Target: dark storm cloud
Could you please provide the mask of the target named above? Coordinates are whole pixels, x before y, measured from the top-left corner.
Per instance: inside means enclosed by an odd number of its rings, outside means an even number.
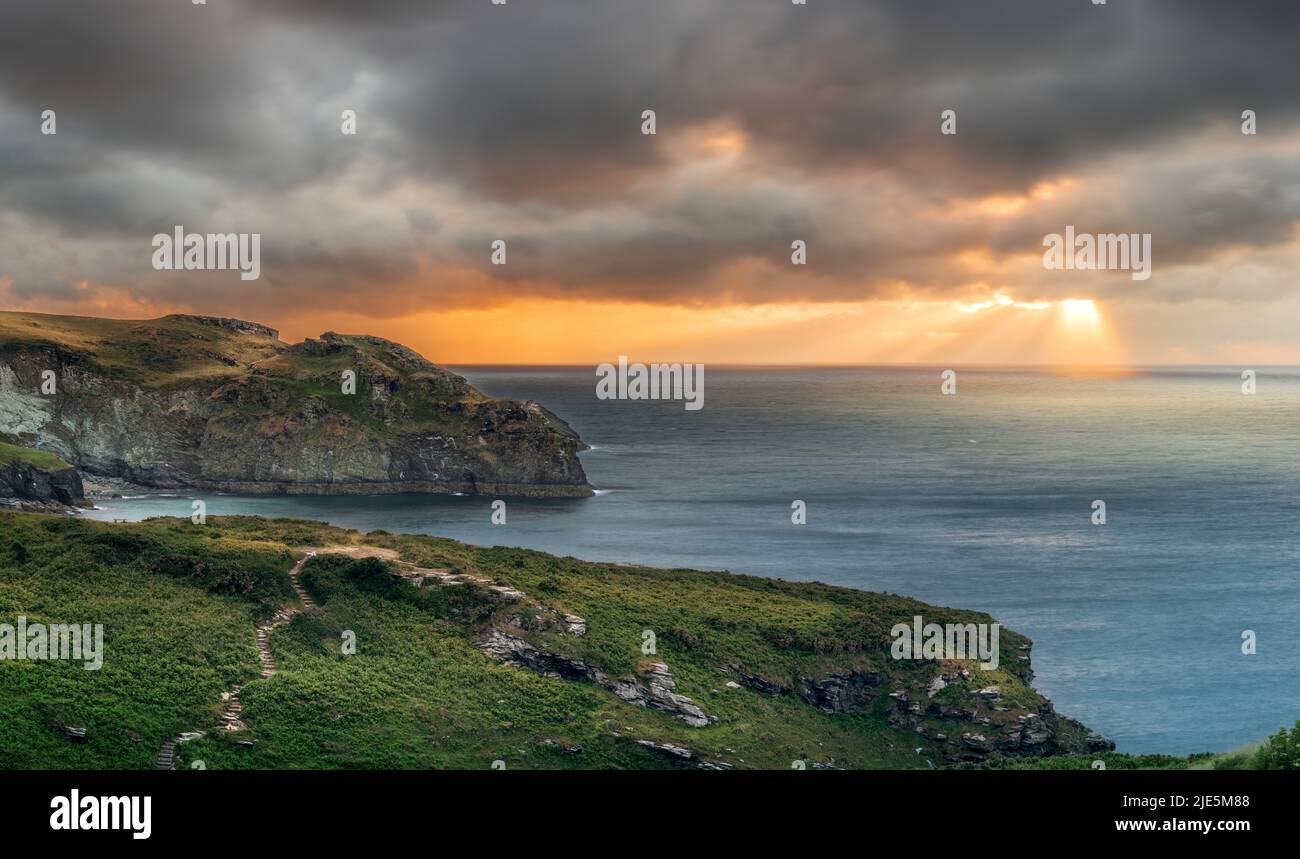
[[[1289,243],[1297,217],[1295,159],[1247,149],[1300,123],[1300,85],[1292,60],[1300,40],[1300,3],[1199,0],[962,2],[818,0],[801,7],[777,0],[572,0],[438,3],[390,0],[212,0],[206,5],[119,0],[111,5],[46,0],[7,3],[0,19],[0,215],[10,227],[0,239],[0,275],[18,296],[52,281],[102,280],[180,296],[140,272],[150,234],[175,225],[265,233],[265,277],[294,299],[409,282],[422,265],[481,271],[507,294],[521,290],[682,302],[776,299],[789,287],[770,277],[708,295],[703,282],[728,266],[758,261],[787,266],[791,237],[809,240],[817,272],[793,279],[806,298],[863,298],[903,280],[931,293],[957,289],[965,276],[949,258],[975,247],[1009,255],[1037,252],[1042,234],[1091,217],[1103,228],[1153,232],[1164,264],[1205,260],[1221,247]],[[1123,163],[1129,180],[1103,198],[1084,188],[1064,203],[996,224],[934,215],[964,199],[1024,193],[1042,181],[1103,171]],[[730,181],[694,180],[687,168],[702,157],[691,135],[717,125],[744,139],[744,172]],[[1240,148],[1164,165],[1165,153],[1216,138]],[[486,267],[487,244],[499,236],[511,241],[511,266]],[[1236,131],[1242,108],[1259,111],[1261,135],[1247,139]],[[338,134],[339,111],[358,110],[360,135]],[[39,112],[58,110],[59,135],[39,135]],[[939,135],[939,113],[957,110],[959,135]],[[658,111],[659,136],[640,135],[640,113]],[[15,250],[23,243],[58,244],[20,259]],[[378,314],[411,306],[403,299],[373,304]]]

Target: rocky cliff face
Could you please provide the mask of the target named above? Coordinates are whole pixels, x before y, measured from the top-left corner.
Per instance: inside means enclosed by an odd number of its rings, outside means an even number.
[[[25,314],[0,314],[0,432],[60,455],[88,474],[119,478],[144,486],[252,493],[322,494],[465,493],[579,497],[592,493],[576,453],[586,447],[573,430],[539,404],[488,398],[460,377],[435,366],[411,350],[380,338],[329,333],[296,345],[283,344],[271,328],[237,320],[180,316],[145,322],[76,319]]]
[[[0,499],[14,499],[22,507],[40,510],[76,506],[86,506],[82,481],[76,469],[70,467],[56,470],[46,471],[32,464],[14,461],[0,466]]]

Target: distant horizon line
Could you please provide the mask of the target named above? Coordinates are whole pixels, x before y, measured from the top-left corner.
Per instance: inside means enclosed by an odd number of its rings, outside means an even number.
[[[1300,369],[1300,364],[1255,362],[1223,363],[1138,363],[1116,364],[1014,363],[959,363],[873,362],[849,363],[839,362],[821,363],[807,362],[803,363],[789,362],[774,363],[693,361],[689,362],[727,368],[760,369],[862,369],[866,368],[899,369],[909,368],[920,369],[946,368],[987,369],[1036,369],[1085,371],[1090,370],[1107,370],[1112,371],[1154,369],[1232,368],[1251,369],[1259,367]],[[511,368],[520,367],[549,368],[568,368],[594,366],[609,361],[585,362],[557,362],[535,363],[512,362],[445,361],[428,359],[438,366],[455,367]],[[647,359],[638,362],[665,364],[688,362]]]
[[[813,361],[754,362],[750,361],[705,361],[688,362],[709,365],[719,369],[756,369],[779,370],[814,369],[952,369],[979,370],[1030,370],[1081,373],[1118,373],[1151,370],[1192,369],[1240,369],[1267,368],[1300,369],[1300,363],[1244,362],[1225,363],[1203,362],[1099,363],[969,361],[965,362]],[[296,346],[291,340],[280,340],[281,330],[265,323],[255,322],[237,316],[192,312],[174,312],[146,318],[134,318],[0,308],[0,314],[129,323],[157,322],[170,318],[210,319],[227,320],[263,327],[274,331],[276,341]],[[602,359],[579,361],[510,362],[443,359],[434,358],[417,348],[416,352],[435,365],[453,368],[580,368],[596,366],[619,359],[620,355],[606,356]],[[637,363],[650,364],[689,363],[684,361],[671,361],[637,358]],[[335,332],[345,336],[382,336]]]

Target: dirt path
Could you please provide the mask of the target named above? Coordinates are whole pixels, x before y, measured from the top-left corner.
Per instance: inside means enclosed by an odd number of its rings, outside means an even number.
[[[255,641],[261,665],[260,678],[272,677],[279,670],[269,645],[269,638],[272,631],[289,622],[299,613],[316,610],[318,606],[302,586],[299,576],[308,559],[316,555],[316,551],[309,551],[291,569],[289,573],[294,590],[302,604],[303,608],[291,607],[278,609],[273,618],[258,625],[255,634]],[[225,705],[219,717],[219,730],[228,731],[246,730],[247,726],[242,720],[241,685],[236,685],[221,696]],[[176,740],[170,738],[164,741],[155,759],[155,769],[174,769]]]
[[[307,549],[308,555],[319,554],[342,554],[352,558],[376,557],[384,560],[395,561],[399,560],[399,553],[395,550],[381,547],[348,545],[335,544]]]

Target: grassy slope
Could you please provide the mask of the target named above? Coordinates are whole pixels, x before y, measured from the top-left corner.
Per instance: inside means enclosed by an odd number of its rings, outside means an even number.
[[[793,695],[770,697],[724,686],[733,677],[717,667],[732,662],[777,676],[835,666],[868,668],[880,661],[888,623],[919,610],[938,619],[988,620],[981,615],[938,609],[899,597],[722,574],[591,564],[524,550],[474,547],[434,537],[366,535],[297,520],[211,519],[204,527],[172,519],[119,525],[0,512],[0,619],[21,613],[50,622],[103,622],[109,651],[103,671],[90,672],[68,663],[0,663],[0,766],[145,767],[162,738],[214,724],[221,691],[238,681],[254,748],[237,747],[227,735],[183,745],[186,759],[202,758],[209,767],[485,767],[498,758],[512,767],[641,767],[666,765],[633,739],[674,742],[735,765],[789,768],[795,758],[853,767],[917,767],[925,739],[887,726],[877,711],[856,715],[826,715]],[[631,676],[639,659],[642,629],[658,631],[658,658],[671,664],[679,689],[720,720],[707,728],[691,728],[665,714],[627,704],[592,684],[553,679],[493,663],[472,646],[472,627],[496,607],[440,588],[431,597],[367,592],[323,570],[309,578],[326,602],[319,617],[301,616],[271,636],[280,674],[258,680],[252,625],[291,597],[286,572],[303,546],[353,543],[389,547],[411,562],[489,576],[588,620],[589,635],[548,640],[616,676]],[[57,724],[87,725],[85,745],[63,739]],[[344,629],[356,632],[359,652],[345,657],[338,647]],[[1025,691],[1012,676],[993,672],[975,679]],[[581,754],[564,754],[564,745],[583,747]]]
[[[734,662],[772,676],[835,666],[870,667],[880,656],[876,635],[897,615],[921,611],[937,619],[971,620],[982,616],[934,608],[900,597],[724,574],[593,564],[523,550],[476,547],[434,537],[361,534],[307,521],[215,517],[202,527],[171,518],[124,526],[0,510],[0,621],[104,623],[107,654],[101,671],[85,671],[79,662],[0,662],[0,767],[148,768],[162,740],[196,728],[210,731],[207,738],[180,746],[182,766],[200,759],[210,768],[485,768],[499,758],[511,768],[665,767],[664,759],[636,745],[634,738],[676,743],[740,767],[788,768],[797,758],[849,767],[916,767],[927,740],[887,726],[877,711],[853,716],[824,714],[793,695],[773,697],[729,687],[716,665]],[[658,658],[671,664],[679,688],[719,721],[699,730],[657,712],[627,704],[591,684],[547,678],[490,661],[472,645],[472,630],[500,608],[472,589],[443,588],[422,592],[383,576],[360,587],[330,562],[309,564],[303,578],[325,609],[278,629],[270,639],[281,672],[261,680],[252,629],[278,606],[295,601],[286,571],[307,546],[366,545],[394,550],[412,563],[493,577],[589,621],[586,637],[546,636],[546,642],[619,676],[636,668],[642,629],[658,630]],[[1087,769],[1100,758],[1108,769],[1246,767],[1243,755],[1179,757],[1106,754],[992,761],[988,765],[1022,769]],[[226,736],[214,731],[221,693],[238,682],[250,731]],[[1012,695],[1030,693],[1013,678],[994,671],[994,679]],[[70,741],[59,728],[67,724],[87,727],[85,742]],[[344,629],[356,633],[356,655],[340,653]]]
[[[5,312],[0,312],[0,349],[37,346],[52,347],[77,356],[109,376],[125,379],[147,387],[160,387],[203,379],[234,378],[246,372],[244,365],[273,355],[281,346],[267,336],[202,324],[191,318],[176,316],[144,321]]]
[[[258,382],[280,390],[287,400],[262,409],[256,397],[231,408],[273,416],[289,411],[285,403],[302,403],[313,397],[382,437],[395,431],[458,434],[466,431],[467,422],[447,409],[453,403],[482,401],[487,398],[454,375],[431,365],[417,369],[396,366],[383,341],[363,336],[345,336],[340,339],[366,356],[367,367],[390,379],[423,380],[431,384],[402,386],[395,396],[405,409],[404,419],[390,426],[370,413],[369,377],[366,372],[359,373],[355,397],[341,393],[341,371],[355,367],[350,351],[317,354],[293,349],[264,335],[202,323],[189,316],[170,316],[152,320],[120,320],[0,311],[0,352],[21,347],[58,349],[108,376],[155,389],[183,386],[198,381],[234,381],[248,376],[250,365],[258,365]]]
[[[125,532],[113,533],[70,518],[0,513],[0,619],[11,624],[22,614],[32,623],[104,623],[107,656],[100,671],[87,671],[79,661],[3,661],[0,670],[0,768],[49,767],[149,767],[162,739],[206,718],[230,678],[250,676],[257,655],[248,630],[262,610],[255,602],[219,596],[191,583],[155,573]],[[236,565],[271,582],[262,591],[269,594],[288,557],[281,548],[228,542],[213,557],[213,566]],[[85,743],[66,740],[58,728],[67,724],[87,727]],[[222,573],[213,571],[216,587]]]
[[[0,441],[0,469],[14,462],[24,463],[46,472],[51,472],[60,470],[70,467],[68,463],[55,454],[32,448],[20,446]]]
[[[457,435],[466,432],[467,422],[447,410],[455,403],[486,400],[481,393],[467,386],[458,391],[440,390],[438,385],[428,386],[403,385],[392,397],[403,409],[403,419],[391,426],[371,412],[372,393],[369,373],[378,373],[384,378],[412,381],[418,376],[436,381],[452,375],[442,370],[413,375],[407,368],[394,367],[385,361],[381,351],[362,338],[349,338],[345,341],[365,355],[365,369],[356,377],[356,395],[345,395],[341,389],[342,371],[356,368],[353,355],[347,351],[325,354],[305,354],[301,352],[286,352],[259,362],[258,369],[261,380],[282,390],[294,401],[318,398],[336,412],[382,436],[398,431],[405,433],[436,432]]]

